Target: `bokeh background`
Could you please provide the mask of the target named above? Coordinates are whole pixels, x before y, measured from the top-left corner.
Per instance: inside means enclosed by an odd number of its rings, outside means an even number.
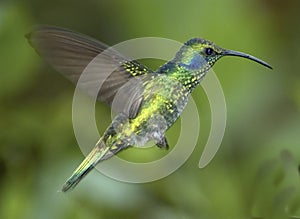
[[[300,2],[296,0],[242,0],[181,1],[164,0],[140,1],[136,0],[118,1],[91,0],[83,1],[56,0],[48,1],[29,0],[19,1],[2,1],[0,3],[0,218],[6,219],[19,218],[83,218],[87,219],[102,218],[190,218],[213,219],[287,218],[300,215],[300,186],[299,182],[300,146],[300,78],[299,70],[300,50]],[[193,37],[205,37],[224,47],[247,52],[263,59],[274,66],[272,71],[243,59],[224,58],[215,65],[214,69],[224,89],[228,111],[227,127],[222,145],[213,161],[204,169],[198,169],[198,163],[210,129],[210,113],[209,104],[201,87],[197,88],[193,94],[199,108],[201,127],[197,148],[187,162],[173,174],[159,181],[143,184],[131,184],[118,182],[94,171],[73,191],[66,194],[59,192],[61,186],[83,157],[75,138],[72,127],[72,101],[74,86],[62,76],[46,65],[28,44],[24,36],[35,24],[47,24],[65,27],[84,33],[111,45],[133,38],[151,36],[168,38],[183,42]],[[125,152],[121,156],[130,160],[138,153],[140,162],[168,153],[155,148],[149,150]],[[97,110],[99,133],[103,132],[110,122],[110,111],[107,106],[99,105]],[[171,145],[175,145],[180,124],[180,120],[167,134]],[[148,65],[154,69],[160,65],[161,61],[146,60]]]

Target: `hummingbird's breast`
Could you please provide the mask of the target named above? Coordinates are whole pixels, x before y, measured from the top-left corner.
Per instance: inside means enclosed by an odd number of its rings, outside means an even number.
[[[189,95],[189,91],[178,81],[175,79],[163,74],[157,74],[153,79],[146,82],[144,86],[144,90],[143,94],[144,98],[141,106],[139,112],[136,117],[130,120],[130,125],[132,132],[142,137],[146,137],[150,140],[161,137],[166,131],[179,117],[187,103]]]
[[[164,74],[157,74],[151,77],[151,80],[145,80],[142,93],[143,99],[136,115],[134,118],[130,118],[125,113],[121,113],[115,117],[110,127],[106,132],[104,136],[104,139],[107,145],[122,145],[122,147],[126,147],[135,145],[138,146],[144,146],[148,141],[152,140],[157,141],[164,137],[165,133],[174,123],[179,117],[187,103],[190,92],[177,80]]]

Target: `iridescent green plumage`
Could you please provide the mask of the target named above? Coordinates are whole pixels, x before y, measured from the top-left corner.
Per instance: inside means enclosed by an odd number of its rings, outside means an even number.
[[[97,56],[105,51],[97,65],[104,73],[108,66],[115,66],[114,71],[107,77],[94,71],[92,77],[79,86],[88,92],[101,81],[102,85],[97,97],[101,101],[111,106],[115,100],[117,93],[121,93],[123,99],[130,103],[128,110],[122,109],[112,122],[91,152],[74,172],[64,185],[62,191],[66,191],[77,185],[82,178],[100,162],[111,157],[122,150],[135,145],[143,146],[147,141],[154,140],[160,148],[169,148],[165,133],[179,117],[186,105],[190,94],[201,81],[207,72],[220,57],[227,56],[238,56],[250,59],[270,68],[268,64],[252,56],[235,51],[222,49],[210,41],[198,38],[191,39],[183,45],[174,58],[154,72],[145,66],[136,61],[131,61],[102,43],[83,35],[64,29],[53,27],[39,27],[27,36],[30,43],[47,62],[76,84],[81,74],[88,64]],[[128,92],[131,88],[135,92]],[[135,80],[132,84],[130,80]]]

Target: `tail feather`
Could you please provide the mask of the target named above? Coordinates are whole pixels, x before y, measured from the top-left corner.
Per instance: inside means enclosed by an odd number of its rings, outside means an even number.
[[[73,173],[70,178],[66,181],[62,188],[62,191],[65,192],[69,190],[74,188],[81,180],[86,175],[96,166],[98,162],[102,160],[103,156],[105,156],[107,152],[108,152],[110,148],[106,146],[104,142],[100,139],[99,141],[90,153]]]

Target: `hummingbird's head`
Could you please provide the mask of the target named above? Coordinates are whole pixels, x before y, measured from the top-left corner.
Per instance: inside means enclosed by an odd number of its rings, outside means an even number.
[[[231,50],[224,49],[218,46],[211,41],[199,38],[193,38],[185,43],[181,48],[180,51],[176,54],[175,61],[182,67],[192,71],[192,70],[204,72],[208,71],[215,63],[219,59],[224,56],[237,56],[249,59],[259,63],[269,68],[273,68],[269,64],[257,58],[247,54]]]
[[[213,43],[207,40],[199,38],[193,38],[185,43],[177,54],[175,59],[179,65],[187,69],[188,70],[194,70],[198,71],[199,70],[208,71],[214,64],[222,55],[223,49],[219,47]]]

